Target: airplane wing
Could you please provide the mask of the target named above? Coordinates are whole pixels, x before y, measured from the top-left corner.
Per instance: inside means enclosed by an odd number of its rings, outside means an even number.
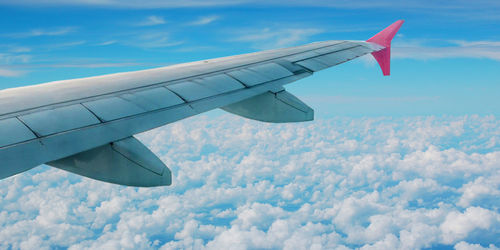
[[[171,172],[163,162],[141,143],[133,135],[207,111],[218,108],[247,118],[268,122],[292,122],[309,121],[313,119],[313,109],[285,90],[283,86],[311,75],[315,72],[337,65],[369,53],[377,59],[385,76],[390,73],[390,42],[404,21],[398,21],[367,41],[324,41],[300,46],[208,60],[134,72],[121,73],[87,78],[52,82],[38,85],[2,90],[0,92],[0,179],[26,171],[41,164],[45,164],[101,181],[132,186],[159,186],[171,184]]]

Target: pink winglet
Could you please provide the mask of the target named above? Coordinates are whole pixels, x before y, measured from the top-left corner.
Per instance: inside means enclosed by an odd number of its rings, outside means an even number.
[[[384,76],[390,75],[390,53],[391,41],[400,28],[404,22],[404,20],[399,20],[394,23],[383,30],[371,38],[366,41],[369,42],[375,43],[384,47],[386,47],[380,51],[372,52],[372,54],[379,64],[382,70]]]

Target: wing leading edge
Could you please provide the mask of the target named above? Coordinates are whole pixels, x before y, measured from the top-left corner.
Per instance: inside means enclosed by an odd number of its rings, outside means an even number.
[[[152,186],[171,185],[171,173],[152,152],[131,136],[170,123],[216,108],[221,108],[229,112],[252,119],[269,122],[293,122],[313,120],[313,110],[297,98],[284,90],[283,86],[300,79],[310,76],[315,72],[340,64],[371,52],[381,65],[385,76],[387,72],[387,58],[390,54],[390,41],[403,22],[398,21],[366,42],[356,41],[334,41],[320,42],[296,47],[266,51],[147,70],[56,82],[0,91],[0,178],[5,178],[30,169],[44,163],[98,180],[125,185],[140,186]],[[389,44],[381,42],[389,40]]]

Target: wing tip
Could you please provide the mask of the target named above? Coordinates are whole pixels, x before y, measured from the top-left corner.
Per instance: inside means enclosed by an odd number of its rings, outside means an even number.
[[[371,42],[379,45],[385,47],[384,49],[374,52],[372,52],[373,57],[377,60],[381,68],[383,75],[386,76],[390,75],[390,60],[391,42],[394,37],[401,27],[405,21],[403,20],[398,20],[371,38],[366,41]]]

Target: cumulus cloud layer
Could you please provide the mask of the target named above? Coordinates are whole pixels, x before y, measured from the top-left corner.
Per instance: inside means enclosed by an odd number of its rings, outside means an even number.
[[[227,115],[214,118],[200,116],[143,134],[138,137],[170,166],[174,175],[173,186],[149,189],[125,187],[99,182],[47,167],[40,167],[0,182],[0,246],[9,248],[68,247],[72,249],[93,248],[194,248],[223,249],[268,248],[303,249],[342,248],[381,249],[411,249],[453,245],[457,249],[498,249],[500,230],[499,196],[500,182],[500,122],[494,117],[420,117],[395,119],[385,118],[335,119],[296,124],[264,124]]]

